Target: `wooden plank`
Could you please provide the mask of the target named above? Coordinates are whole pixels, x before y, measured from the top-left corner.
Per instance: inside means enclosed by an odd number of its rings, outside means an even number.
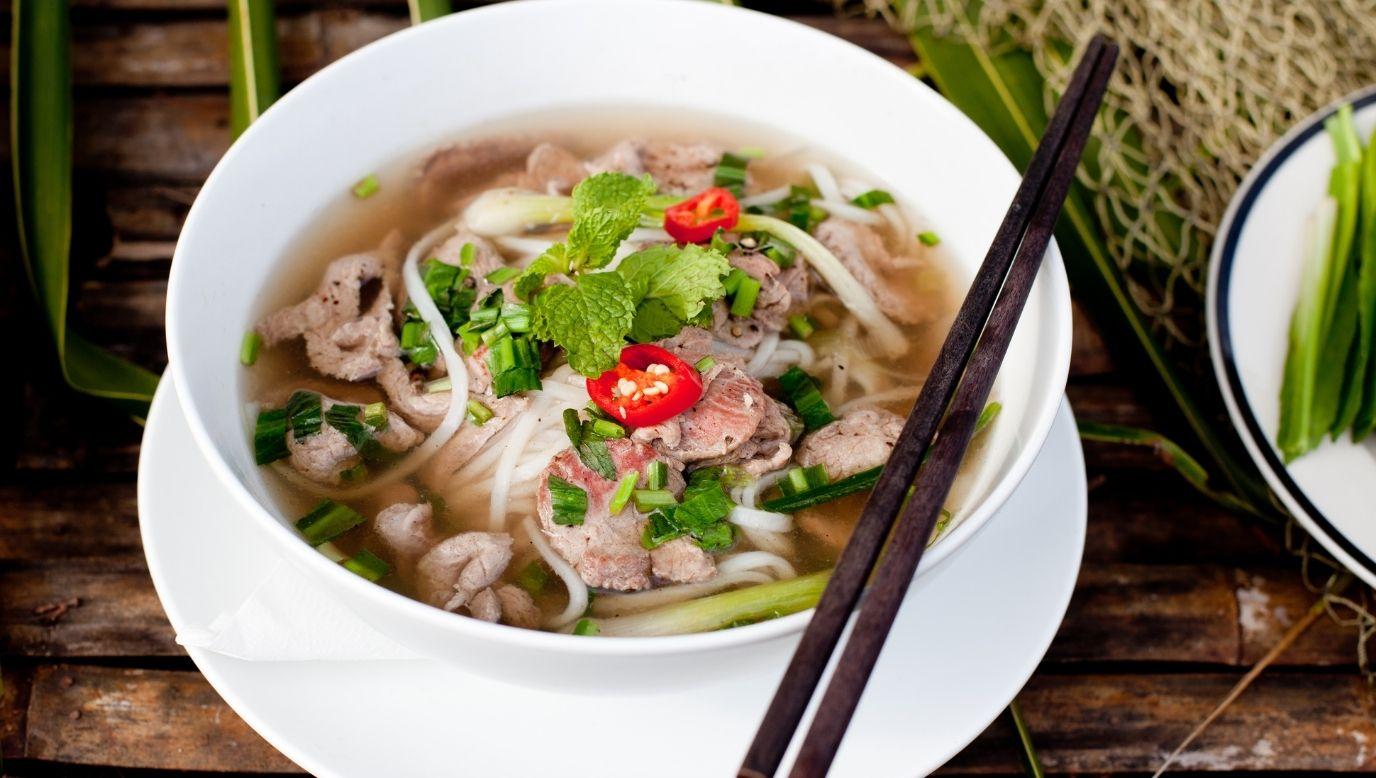
[[[22,485],[0,485],[0,562],[102,556],[135,556],[141,554],[135,487],[131,482],[101,483],[82,483],[78,488],[67,482],[55,481]]]
[[[32,678],[32,668],[10,662],[0,664],[0,757],[12,758],[22,755],[27,711]]]
[[[1148,675],[1035,676],[1018,697],[1045,768],[1052,772],[1080,773],[1151,772],[1237,681],[1235,675]],[[1376,769],[1376,720],[1372,718],[1373,692],[1357,675],[1270,673],[1260,678],[1185,754],[1175,769],[1202,772],[1227,770],[1365,772]],[[940,771],[945,774],[993,774],[1018,769],[1010,729],[999,721]]]
[[[173,656],[185,653],[174,642],[174,634],[158,600],[143,560],[135,556],[97,559],[51,559],[26,565],[8,564],[0,568],[0,654],[32,656]]]
[[[106,191],[106,213],[116,237],[127,240],[174,241],[179,234],[187,212],[198,191],[199,186],[115,186]]]
[[[28,707],[24,757],[75,765],[93,764],[173,770],[225,770],[293,773],[296,768],[249,730],[196,673],[53,664],[35,669]],[[1058,772],[1150,771],[1235,682],[1235,674],[1177,675],[1037,675],[1019,697],[1046,768]],[[1376,770],[1376,724],[1370,714],[1374,694],[1357,675],[1272,673],[1265,676],[1218,721],[1187,754],[1179,767],[1196,770],[1319,770],[1339,772]],[[945,773],[978,774],[1015,772],[1018,766],[1006,728],[997,724],[943,769]]]
[[[72,665],[48,665],[36,669],[28,709],[24,757],[67,764],[149,768],[180,771],[201,770],[270,773],[296,773],[300,770],[261,738],[231,710],[198,673]]]
[[[56,471],[98,473],[105,477],[120,476],[132,478],[137,470],[139,447],[143,429],[102,400],[78,394],[63,383],[49,355],[28,364],[28,380],[22,384],[22,407],[26,409],[15,444],[14,470],[27,474]],[[33,341],[45,347],[47,342]]]

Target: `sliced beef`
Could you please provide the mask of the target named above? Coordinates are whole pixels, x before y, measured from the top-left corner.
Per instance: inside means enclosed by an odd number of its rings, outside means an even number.
[[[720,463],[741,461],[737,453],[754,436],[771,409],[770,401],[758,380],[750,376],[734,362],[719,362],[703,375],[704,394],[692,408],[658,425],[639,428],[632,433],[632,439],[650,442],[664,455],[685,463],[713,462]]]
[[[712,333],[697,327],[684,327],[676,336],[661,341],[657,344],[690,364],[695,364],[703,358],[713,354],[713,338]]]
[[[393,504],[379,512],[373,523],[374,532],[391,551],[399,566],[408,567],[435,545],[438,539],[432,525],[432,506],[427,503],[402,503]]]
[[[541,613],[530,594],[519,587],[507,584],[502,584],[494,588],[502,608],[502,622],[513,626],[525,628],[534,628],[538,626],[541,620]]]
[[[576,184],[588,175],[588,168],[581,159],[566,149],[550,143],[541,143],[532,150],[526,161],[526,186],[533,190],[552,195],[568,195]]]
[[[617,144],[602,155],[589,162],[588,166],[592,172],[615,171],[636,175],[647,173],[651,175],[660,191],[671,194],[694,194],[714,185],[716,168],[724,151],[718,146],[705,143],[684,143],[653,141],[626,140]]]
[[[472,262],[469,267],[476,286],[478,298],[481,299],[496,289],[501,288],[507,301],[514,300],[511,281],[499,287],[486,280],[486,276],[493,271],[506,266],[505,260],[494,244],[464,227],[460,227],[455,234],[444,242],[434,251],[433,256],[443,263],[454,266],[460,266],[463,247],[467,244],[474,245],[474,254]]]
[[[904,425],[904,419],[894,413],[877,409],[863,409],[848,413],[841,418],[805,436],[799,446],[798,460],[803,466],[823,465],[829,477],[834,480],[885,464]]]
[[[422,472],[424,478],[446,478],[459,470],[476,455],[504,428],[529,407],[530,399],[525,396],[513,395],[498,399],[487,395],[471,395],[472,399],[482,403],[492,411],[493,417],[480,426],[466,419],[452,437],[424,465]]]
[[[436,151],[421,165],[419,194],[420,204],[427,208],[448,208],[452,210],[456,205],[454,198],[457,191],[492,187],[504,175],[519,171],[532,147],[530,142],[518,139],[503,138],[466,141]]]
[[[764,417],[752,436],[742,446],[731,453],[715,459],[704,460],[703,465],[732,464],[739,466],[749,473],[756,476],[777,470],[785,465],[794,453],[791,443],[793,435],[793,425],[788,421],[793,411],[772,398],[765,397],[766,410]]]
[[[611,515],[608,506],[616,486],[615,481],[606,479],[583,464],[576,451],[567,449],[554,457],[541,479],[537,493],[537,508],[543,530],[554,549],[572,565],[589,586],[624,591],[643,589],[651,585],[651,555],[641,544],[644,516],[629,504],[619,514]],[[663,459],[650,445],[626,439],[605,441],[617,473],[638,472],[644,485],[648,466],[655,461],[668,461],[670,474],[667,489],[680,494],[684,485],[681,462]],[[574,526],[555,525],[548,486],[550,476],[557,476],[585,490],[588,497],[588,507],[583,524]]]
[[[392,326],[392,299],[383,277],[383,263],[376,254],[356,254],[337,259],[328,266],[317,290],[303,301],[266,316],[255,328],[269,348],[296,337],[304,337],[309,363],[322,374],[348,381],[365,380],[376,376],[387,362],[401,353]]]
[[[832,216],[820,223],[815,230],[815,237],[833,253],[862,286],[868,290],[878,306],[887,316],[904,323],[920,322],[925,315],[915,291],[884,277],[894,269],[894,259],[885,246],[880,235],[868,226]]]
[[[341,483],[343,473],[359,462],[359,452],[343,433],[323,421],[320,431],[299,440],[293,431],[287,434],[288,462],[295,470],[311,480],[320,483],[337,485]],[[411,427],[397,414],[389,411],[387,428],[374,434],[375,439],[390,452],[401,453],[419,445],[425,436]],[[339,402],[322,396],[322,414]]]
[[[506,533],[464,532],[441,541],[422,556],[416,565],[417,590],[421,599],[429,604],[451,611],[468,606],[476,595],[496,583],[512,559],[512,537]]]
[[[677,583],[694,583],[708,580],[716,574],[716,568],[713,557],[686,537],[680,537],[663,544],[650,552],[651,566],[655,579]]]
[[[713,334],[723,341],[742,348],[752,348],[758,345],[767,333],[783,331],[789,316],[803,309],[808,298],[808,284],[806,272],[802,267],[796,266],[785,270],[762,253],[747,249],[737,249],[727,257],[734,268],[739,269],[761,283],[761,288],[750,316],[742,318],[731,315],[725,300],[714,303]]]
[[[395,358],[386,362],[377,378],[380,386],[389,398],[389,405],[402,415],[414,426],[426,432],[433,432],[443,419],[450,405],[450,392],[427,393],[424,388],[424,375],[409,369],[401,359]]]

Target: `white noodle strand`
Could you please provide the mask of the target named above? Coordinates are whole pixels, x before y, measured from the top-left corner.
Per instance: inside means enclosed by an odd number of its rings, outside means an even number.
[[[776,533],[787,532],[793,529],[793,518],[788,514],[768,511],[741,505],[737,505],[732,510],[729,516],[731,522],[741,527]]]
[[[791,188],[787,185],[746,197],[740,200],[740,205],[743,207],[763,206],[772,205],[786,198],[790,194]]]
[[[818,162],[809,162],[805,167],[822,197],[827,200],[840,201],[844,199],[835,178],[828,168]]]
[[[746,373],[757,378],[768,364],[780,342],[779,332],[769,332],[762,340],[746,367]]]
[[[773,572],[776,580],[783,580],[797,577],[796,569],[785,559],[778,555],[763,551],[749,551],[736,554],[722,559],[717,562],[717,567],[720,574],[728,574],[739,571],[752,570],[769,570]]]
[[[533,520],[528,517],[524,520],[523,525],[532,543],[544,561],[564,583],[569,593],[569,602],[561,613],[549,620],[548,626],[556,629],[567,625],[579,618],[587,611],[589,598],[587,586],[571,565],[553,550]]]

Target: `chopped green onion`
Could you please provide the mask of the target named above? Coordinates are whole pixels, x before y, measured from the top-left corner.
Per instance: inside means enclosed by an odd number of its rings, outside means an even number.
[[[369,174],[355,184],[352,188],[352,192],[355,197],[359,199],[365,199],[376,193],[380,187],[380,182],[375,174]]]
[[[345,568],[372,582],[376,582],[390,573],[390,568],[385,561],[366,549],[362,549],[351,558],[342,562]]]
[[[480,308],[472,312],[469,319],[468,326],[471,331],[481,331],[497,323],[501,312],[500,308],[493,307],[489,308]]]
[[[738,268],[733,268],[723,280],[723,286],[727,295],[734,295],[743,280],[749,278],[748,274]]]
[[[245,366],[250,366],[255,363],[261,346],[261,338],[257,332],[251,330],[245,334],[241,342],[239,357],[241,364]]]
[[[641,543],[642,547],[648,550],[652,550],[668,542],[686,534],[686,530],[674,523],[671,517],[663,512],[658,511],[651,514],[642,531]]]
[[[917,237],[920,243],[925,246],[932,247],[937,245],[940,243],[940,239],[936,232],[930,230],[919,233]]]
[[[501,309],[500,320],[509,332],[518,333],[525,333],[530,331],[531,325],[531,314],[529,306],[521,303],[508,303],[503,305]]]
[[[763,501],[760,506],[763,510],[785,513],[792,513],[873,488],[878,479],[883,467],[878,466],[832,482],[819,487],[769,500]]]
[[[753,311],[761,288],[761,283],[753,277],[747,276],[739,282],[730,307],[731,315],[741,318],[748,318]]]
[[[784,480],[780,482],[780,489],[787,495],[793,495],[824,486],[828,483],[829,479],[822,464],[806,467],[796,467],[789,471]]]
[[[586,413],[592,418],[597,419],[597,418],[610,420],[612,417],[594,402],[590,401],[585,408]]]
[[[627,437],[627,432],[625,428],[619,424],[613,421],[602,419],[594,419],[591,423],[591,430],[594,434],[607,439],[618,439]]]
[[[550,579],[549,573],[540,560],[532,560],[516,575],[515,584],[533,596],[537,596],[543,592]]]
[[[977,420],[975,425],[973,434],[977,435],[985,429],[1000,413],[1002,406],[1000,402],[990,402],[985,406]]]
[[[763,158],[766,154],[765,149],[758,147],[743,147],[737,150],[736,154],[740,157],[747,159],[758,159]]]
[[[358,405],[342,404],[332,405],[325,413],[325,422],[343,434],[356,449],[363,452],[373,440],[371,432],[362,422],[359,417],[361,409]]]
[[[354,484],[364,482],[368,475],[368,469],[365,462],[360,461],[351,467],[341,472],[340,475],[341,481],[348,484]]]
[[[484,278],[490,283],[497,286],[501,286],[519,276],[523,271],[518,268],[507,266],[502,266],[488,273]]]
[[[863,208],[872,209],[883,204],[891,204],[896,202],[889,192],[882,190],[874,189],[863,193],[852,199],[852,203]]]
[[[829,407],[821,395],[817,381],[795,365],[791,367],[778,378],[787,396],[789,402],[802,420],[806,429],[810,432],[836,420]]]
[[[575,625],[572,632],[573,635],[582,636],[595,636],[599,634],[600,629],[592,619],[582,618]]]
[[[724,236],[725,231],[719,228],[713,235],[710,242],[709,247],[725,255],[730,254],[735,248],[733,244],[726,240]]]
[[[432,364],[438,356],[438,351],[430,335],[429,327],[424,321],[412,320],[404,323],[401,330],[400,345],[407,356],[414,364],[423,366]]]
[[[668,464],[661,460],[655,460],[649,464],[646,476],[647,484],[647,488],[651,490],[659,490],[664,489],[667,484],[668,474]]]
[[[762,253],[781,267],[786,269],[793,266],[796,255],[796,249],[790,245],[772,236],[768,236],[761,249]]]
[[[286,436],[288,428],[288,412],[284,409],[269,409],[260,411],[255,422],[254,439],[255,462],[259,465],[265,465],[286,457],[289,453],[286,442]]]
[[[364,423],[376,431],[382,431],[386,429],[389,423],[389,416],[387,407],[384,402],[374,402],[364,406],[363,413],[364,419]]]
[[[322,424],[322,405],[321,396],[317,393],[305,391],[295,391],[285,405],[289,424],[296,440],[301,440],[319,432]]]
[[[633,493],[633,497],[636,508],[642,512],[646,512],[660,508],[675,506],[679,503],[672,493],[664,489],[636,489]]]
[[[469,400],[466,406],[469,419],[477,426],[481,426],[494,417],[493,413],[487,406],[476,400]]]
[[[460,254],[460,263],[461,267],[467,268],[471,266],[476,256],[476,246],[471,243],[466,243],[461,247]]]
[[[525,391],[539,390],[542,385],[539,373],[532,369],[517,368],[493,377],[493,393],[499,398]]]
[[[630,500],[635,489],[639,476],[636,471],[625,473],[618,482],[608,507],[611,515],[618,515]]]
[[[705,482],[718,482],[728,489],[738,486],[744,486],[756,479],[740,467],[732,465],[713,465],[695,470],[689,475],[689,486],[698,485]]]
[[[738,155],[728,152],[723,154],[714,174],[714,185],[729,190],[738,197],[743,193],[745,183],[747,179],[747,168],[749,160]]]
[[[326,499],[320,503],[306,515],[297,521],[295,526],[314,547],[333,539],[364,522],[364,516],[348,506]]]
[[[810,316],[803,314],[793,315],[788,317],[788,323],[793,332],[801,339],[805,339],[811,336],[816,330],[816,325]]]
[[[583,438],[581,421],[577,410],[572,408],[566,408],[562,413],[562,417],[566,433],[570,441],[571,445],[575,448],[581,444]]]
[[[490,345],[495,342],[502,339],[507,338],[511,335],[511,331],[503,320],[499,320],[496,324],[481,333],[481,339],[483,343]]]
[[[585,519],[589,499],[585,490],[555,475],[550,475],[548,479],[548,489],[551,496],[552,518],[555,524],[563,526],[582,525]]]
[[[445,376],[440,378],[425,382],[423,385],[424,392],[428,394],[447,392],[452,390],[452,380],[450,376]]]
[[[717,364],[715,360],[711,355],[705,356],[696,362],[694,366],[697,371],[701,373],[705,373]]]

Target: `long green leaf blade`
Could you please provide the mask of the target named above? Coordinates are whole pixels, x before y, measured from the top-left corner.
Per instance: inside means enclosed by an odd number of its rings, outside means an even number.
[[[411,21],[413,25],[434,19],[452,12],[452,6],[450,0],[408,0]]]
[[[276,100],[280,93],[280,88],[275,18],[272,0],[228,0],[231,120],[231,132],[235,138]]]
[[[155,374],[106,352],[68,330],[69,259],[72,225],[72,121],[69,17],[67,3],[50,0],[14,0],[12,11],[11,114],[11,150],[18,232],[24,264],[35,294],[47,318],[65,380],[78,391],[114,401],[138,420],[143,420],[159,379]]]
[[[1077,183],[1067,200],[1056,236],[1078,299],[1096,304],[1100,322],[1116,325],[1122,340],[1135,346],[1143,363],[1151,365],[1158,381],[1201,446],[1226,479],[1253,506],[1269,505],[1264,487],[1253,471],[1243,466],[1213,427],[1213,418],[1204,412],[1132,301],[1124,279],[1100,235],[1086,191]],[[981,127],[1019,169],[1026,167],[1047,122],[1042,80],[1028,52],[1009,46],[994,53],[952,38],[939,37],[920,23],[909,35],[910,43],[941,92]],[[978,3],[967,3],[962,6],[972,19],[978,12]]]

